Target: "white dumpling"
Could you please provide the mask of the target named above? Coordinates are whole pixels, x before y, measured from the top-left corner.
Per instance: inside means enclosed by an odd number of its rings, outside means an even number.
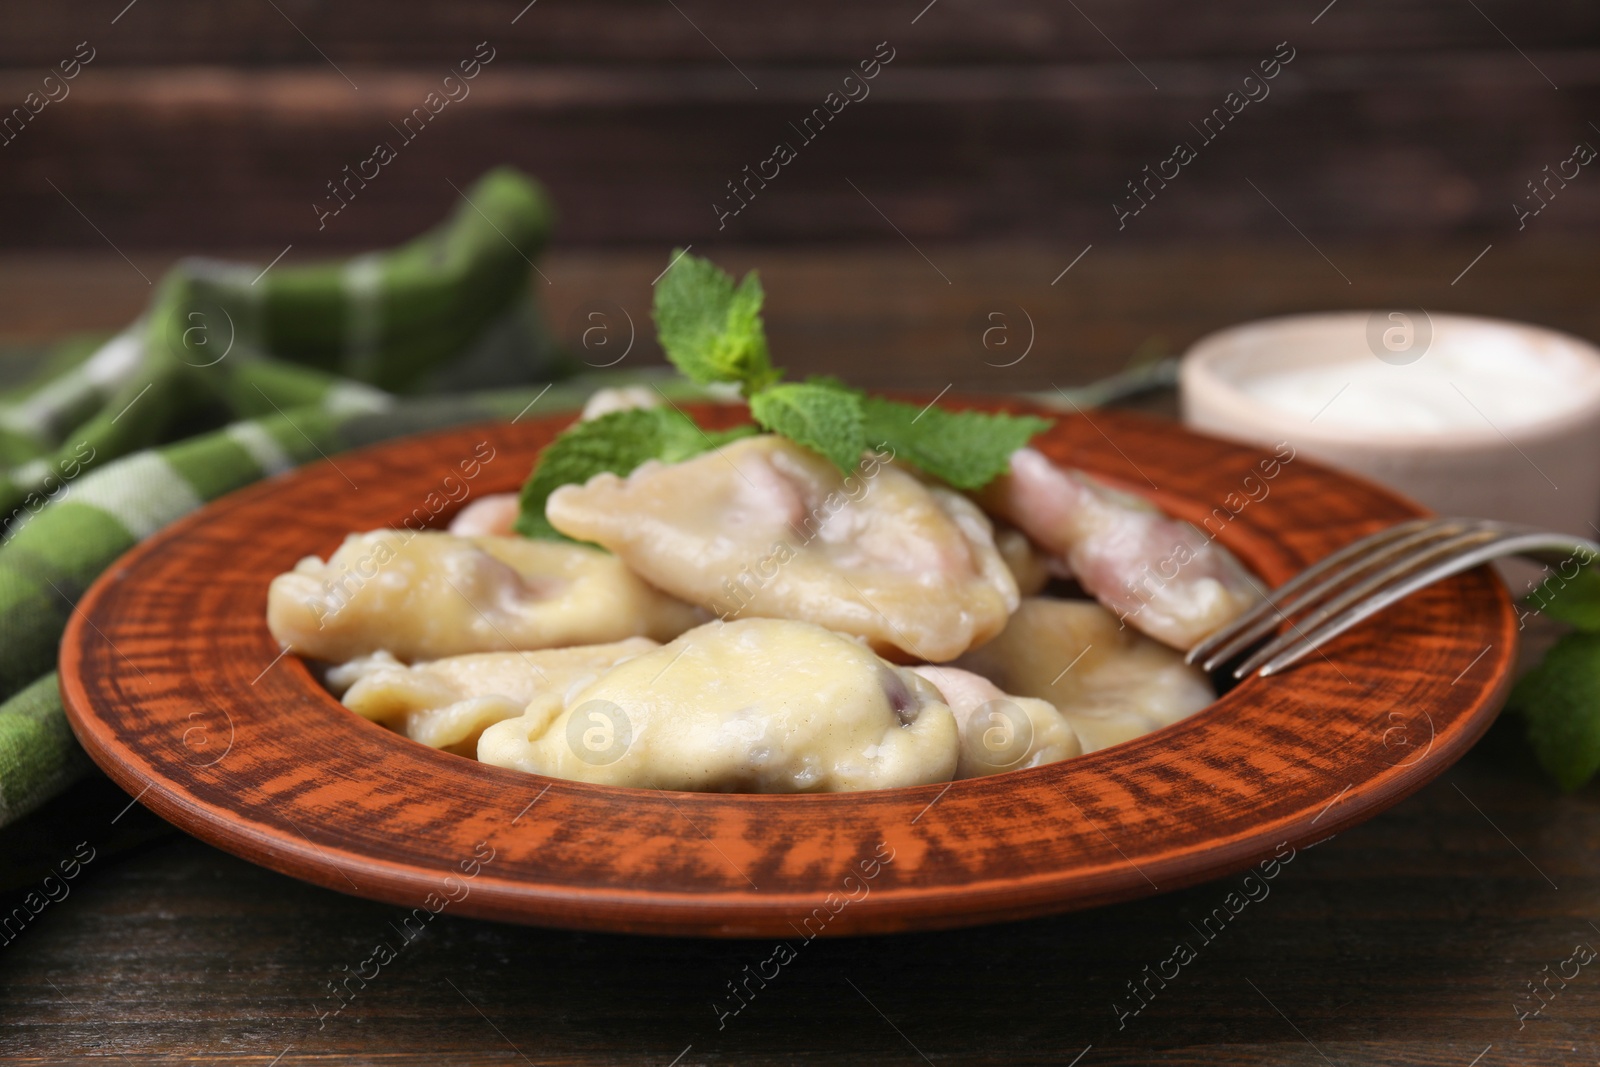
[[[1035,595],[1042,591],[1059,569],[1048,556],[1039,550],[1022,531],[1006,523],[997,523],[994,530],[994,538],[996,546],[1017,584],[1020,595],[1024,597]]]
[[[536,651],[476,653],[407,666],[385,651],[350,661],[327,671],[329,687],[342,694],[343,705],[366,718],[390,726],[414,741],[474,757],[481,732],[495,722],[521,715],[538,693],[551,693],[563,697],[574,689],[589,684],[612,666],[660,646],[648,638],[638,637],[615,643]]]
[[[1085,590],[1135,628],[1184,651],[1258,602],[1262,593],[1230,552],[1191,524],[1168,517],[1142,498],[1108,488],[1081,472],[1060,469],[1034,449],[1021,449],[1011,457],[1010,471],[990,485],[980,497],[987,508],[1020,527],[1035,542],[1056,558],[1062,573],[1075,577]]]
[[[1092,752],[1175,723],[1211,703],[1216,698],[1205,673],[1184,662],[1180,654],[1120,624],[1115,616],[1094,602],[1026,597],[1004,632],[994,640],[960,658],[955,665],[983,676],[1006,692],[1049,701],[1074,728],[1086,752]]]
[[[667,641],[705,618],[688,606],[645,583],[616,558],[591,547],[521,538],[459,537],[444,533],[388,529],[350,535],[326,563],[312,555],[272,581],[268,599],[268,625],[276,640],[303,656],[339,663],[385,649],[405,662],[479,652],[521,650],[613,642],[637,635]]]
[[[957,493],[929,485],[871,453],[848,479],[827,460],[779,436],[749,437],[678,464],[646,463],[624,479],[608,473],[558,490],[547,500],[547,518],[563,534],[609,548],[648,581],[727,620],[760,616],[805,621],[863,638],[883,653],[936,662],[948,660],[999,632],[1018,601],[1017,583],[996,549],[990,523],[977,507]]]
[[[915,785],[949,780],[957,767],[959,742],[955,718],[935,688],[909,670],[889,664],[859,642],[807,623],[766,618],[706,624],[655,650],[628,660],[564,699],[540,694],[521,716],[486,728],[477,753],[484,763],[607,785],[680,790],[783,793],[848,791]]]
[[[1083,747],[1071,725],[1048,700],[1007,694],[985,677],[946,665],[921,665],[908,668],[934,684],[954,714],[961,734],[961,748],[955,778],[969,778],[1043,765],[1079,755]]]

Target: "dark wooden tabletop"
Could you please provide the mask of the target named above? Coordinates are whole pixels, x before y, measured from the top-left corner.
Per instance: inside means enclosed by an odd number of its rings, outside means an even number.
[[[1269,890],[1209,939],[1195,928],[1235,887],[1231,879],[1088,913],[953,932],[812,943],[733,1016],[729,988],[773,953],[769,943],[649,939],[521,928],[442,915],[411,942],[397,928],[400,910],[313,887],[252,866],[170,830],[104,779],[91,780],[0,835],[4,912],[76,852],[78,873],[15,936],[0,935],[0,1062],[68,1064],[606,1064],[1040,1063],[1045,1064],[1568,1064],[1600,1061],[1600,968],[1592,964],[1600,935],[1600,789],[1562,798],[1538,773],[1515,722],[1503,722],[1438,782],[1368,823],[1297,853]],[[1396,303],[1515,316],[1600,337],[1593,246],[1498,244],[1458,286],[1450,282],[1483,246],[1307,245],[1293,241],[1240,248],[1097,249],[1056,286],[1050,283],[1079,249],[1057,245],[729,251],[729,264],[763,269],[775,356],[799,371],[839,371],[867,384],[913,388],[1022,389],[1086,380],[1121,365],[1136,351],[1177,351],[1204,331],[1261,314]],[[149,293],[123,260],[110,256],[0,258],[0,322],[13,342],[122,323]],[[660,250],[556,254],[540,286],[559,331],[572,340],[574,315],[596,300],[644,311]],[[992,311],[1017,319],[1025,309],[1037,336],[1033,352],[1007,370],[981,340]],[[401,949],[336,1015],[329,983],[343,983],[381,940]],[[1169,959],[1182,941],[1196,954],[1173,978]],[[162,257],[136,252],[148,274]]]

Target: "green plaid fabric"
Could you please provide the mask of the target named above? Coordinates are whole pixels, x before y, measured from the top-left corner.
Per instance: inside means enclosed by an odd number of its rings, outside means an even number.
[[[400,248],[335,264],[265,269],[195,259],[179,265],[162,281],[154,303],[141,321],[105,343],[63,345],[30,383],[0,394],[0,513],[9,516],[0,550],[0,798],[0,826],[18,818],[66,787],[90,767],[64,721],[53,665],[64,626],[80,593],[119,555],[166,524],[229,491],[320,456],[402,434],[471,421],[514,416],[538,396],[539,387],[406,400],[392,390],[437,388],[444,367],[452,383],[529,382],[551,377],[555,358],[529,299],[529,272],[547,237],[552,213],[539,186],[513,170],[499,169],[477,181],[446,223]],[[580,402],[586,388],[555,386],[539,403],[550,410]]]
[[[260,267],[196,259],[183,262],[163,279],[149,313],[125,332],[99,347],[73,346],[29,384],[0,395],[0,516],[37,510],[54,490],[91,466],[243,417],[263,416],[314,403],[360,408],[389,390],[416,389],[447,361],[481,362],[472,347],[497,347],[524,357],[520,380],[528,382],[550,355],[527,294],[529,272],[548,235],[552,214],[541,188],[511,169],[491,171],[466,191],[451,220],[399,248],[334,264]]]

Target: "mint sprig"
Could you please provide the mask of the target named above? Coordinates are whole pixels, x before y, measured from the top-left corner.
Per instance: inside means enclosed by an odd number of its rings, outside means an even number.
[[[829,384],[808,382],[775,384],[750,397],[751,413],[760,425],[826,457],[847,474],[859,463],[867,443],[863,420],[863,399],[855,392]]]
[[[653,315],[661,345],[671,363],[690,379],[700,385],[727,382],[738,383],[747,398],[777,382],[782,373],[771,365],[761,315],[764,293],[756,272],[749,272],[736,286],[731,276],[707,260],[680,250],[655,288]]]
[[[1524,716],[1529,742],[1539,762],[1563,790],[1572,791],[1589,782],[1600,769],[1600,633],[1579,631],[1564,635],[1549,651],[1543,661],[1516,684],[1508,703]]]
[[[953,411],[932,406],[920,407],[867,394],[862,401],[868,441],[877,448],[886,443],[898,459],[902,459],[960,490],[978,490],[1008,469],[1010,456],[1052,423],[1039,417],[972,411]]]
[[[878,398],[829,377],[788,383],[770,360],[761,312],[765,294],[754,271],[738,282],[708,260],[677,251],[656,287],[653,312],[662,349],[676,368],[697,384],[736,383],[749,403],[752,415],[759,425],[827,458],[843,472],[854,470],[866,449],[889,449],[899,459],[960,490],[978,489],[1007,470],[1010,455],[1051,423],[1036,417],[924,407]],[[522,491],[517,531],[529,537],[563,539],[545,517],[545,502],[556,488],[607,472],[625,476],[648,459],[676,462],[756,431],[748,426],[718,434],[706,433],[674,408],[617,412],[570,428],[544,450]]]
[[[1571,579],[1553,575],[1526,596],[1525,602],[1547,617],[1569,624],[1581,630],[1593,632],[1600,631],[1600,569],[1591,567],[1579,570]]]
[[[1523,599],[1526,607],[1576,628],[1553,644],[1541,663],[1517,682],[1507,702],[1508,709],[1521,714],[1525,722],[1528,740],[1540,764],[1564,790],[1576,790],[1600,772],[1600,569],[1588,566],[1569,578],[1553,575]]]

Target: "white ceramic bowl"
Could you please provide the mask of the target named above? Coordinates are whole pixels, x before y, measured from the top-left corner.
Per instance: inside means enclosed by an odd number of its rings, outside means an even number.
[[[1269,446],[1286,441],[1300,454],[1389,485],[1441,514],[1490,518],[1592,537],[1600,535],[1600,349],[1578,338],[1534,326],[1471,316],[1434,314],[1413,310],[1298,315],[1252,322],[1211,334],[1194,344],[1183,358],[1180,379],[1183,419],[1192,427],[1211,434]],[[1290,389],[1285,373],[1300,376]],[[1439,409],[1431,425],[1428,406]]]

